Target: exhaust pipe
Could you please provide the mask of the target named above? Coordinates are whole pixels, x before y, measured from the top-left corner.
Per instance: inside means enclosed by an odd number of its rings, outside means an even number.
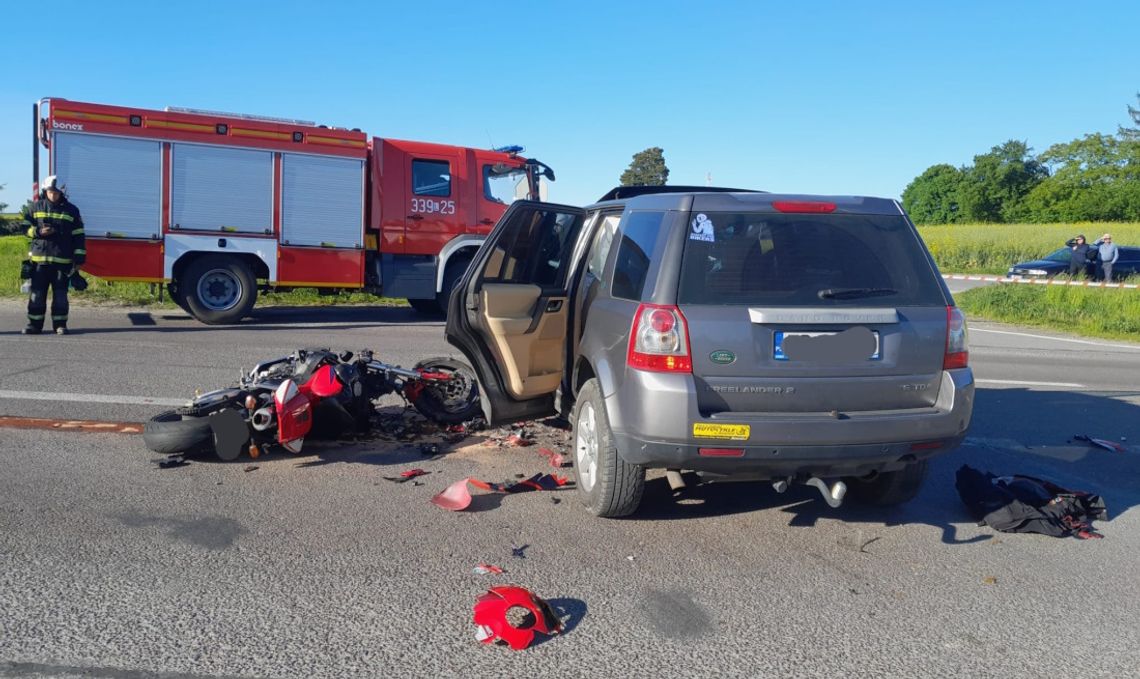
[[[666,472],[666,478],[671,490],[675,492],[683,489],[687,486],[686,482],[678,469],[668,469]]]
[[[264,407],[254,412],[251,419],[251,426],[258,431],[266,431],[274,425],[275,417],[274,411],[267,407]]]
[[[841,506],[847,490],[846,484],[842,480],[837,481],[829,487],[825,482],[817,477],[812,477],[804,483],[818,489],[821,493],[825,502],[832,508],[837,508]]]

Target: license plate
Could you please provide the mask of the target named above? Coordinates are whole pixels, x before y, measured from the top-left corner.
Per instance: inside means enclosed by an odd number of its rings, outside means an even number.
[[[747,440],[750,436],[750,425],[740,424],[698,423],[692,424],[692,435],[696,438],[706,438],[721,439],[741,441]]]
[[[775,360],[784,361],[790,360],[785,354],[783,350],[783,343],[786,337],[792,337],[796,336],[805,337],[812,337],[833,336],[840,333],[834,332],[791,332],[777,331],[774,335],[774,343],[773,356]],[[880,336],[878,331],[873,331],[874,343],[874,350],[867,360],[881,360],[881,349]]]

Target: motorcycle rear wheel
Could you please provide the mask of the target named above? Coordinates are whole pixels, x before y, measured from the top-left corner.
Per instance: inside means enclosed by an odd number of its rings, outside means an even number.
[[[462,361],[444,357],[436,357],[416,363],[415,370],[446,373],[453,375],[451,380],[445,382],[425,381],[423,391],[413,404],[417,411],[436,423],[448,425],[462,423],[482,415],[478,385],[472,368]]]
[[[185,409],[176,409],[157,414],[144,424],[143,439],[148,449],[158,454],[195,453],[209,451],[213,446],[213,436],[207,416],[194,414]]]

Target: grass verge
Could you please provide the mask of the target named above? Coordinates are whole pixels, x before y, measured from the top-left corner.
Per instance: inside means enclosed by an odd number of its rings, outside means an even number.
[[[88,290],[82,292],[72,291],[69,296],[72,301],[91,304],[175,308],[167,295],[161,303],[157,296],[157,288],[145,283],[108,282],[89,275],[85,275],[89,282]],[[284,293],[271,293],[259,294],[257,305],[262,306],[321,306],[344,305],[389,306],[407,306],[406,300],[376,296],[362,292],[345,292],[335,295],[321,295],[314,289],[299,289]],[[19,291],[21,283],[19,276],[20,264],[26,257],[28,240],[22,236],[0,236],[0,297],[23,297]]]
[[[1107,338],[1140,341],[1140,295],[1137,290],[1003,284],[996,284],[969,290],[955,295],[955,300],[971,320],[990,320],[1045,328],[1083,335]]]

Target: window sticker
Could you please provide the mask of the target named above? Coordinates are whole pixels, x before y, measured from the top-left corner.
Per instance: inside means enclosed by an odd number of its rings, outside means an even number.
[[[709,242],[715,242],[714,230],[714,226],[710,219],[703,213],[699,213],[691,222],[690,240]]]

